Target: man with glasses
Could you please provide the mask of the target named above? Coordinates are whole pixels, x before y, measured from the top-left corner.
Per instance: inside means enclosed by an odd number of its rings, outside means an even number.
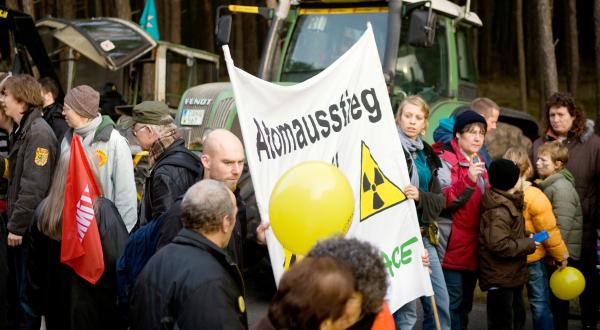
[[[150,166],[150,173],[146,179],[138,216],[138,224],[143,225],[157,218],[171,207],[176,198],[183,194],[191,185],[195,183],[202,172],[199,158],[185,147],[185,142],[178,132],[173,119],[169,113],[169,108],[164,102],[152,101],[146,101],[134,106],[132,118],[134,123],[131,129],[134,136],[143,150],[149,151],[148,162]]]

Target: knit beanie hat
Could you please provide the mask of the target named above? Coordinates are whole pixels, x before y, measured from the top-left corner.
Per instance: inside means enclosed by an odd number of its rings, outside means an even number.
[[[467,110],[459,115],[455,118],[455,122],[453,130],[453,135],[456,135],[457,132],[461,132],[462,129],[469,124],[476,123],[482,123],[487,131],[487,122],[483,116],[471,110]]]
[[[520,175],[520,171],[514,162],[506,159],[498,159],[493,161],[490,165],[488,172],[489,182],[492,187],[500,190],[505,191],[512,189],[516,184],[518,180]]]
[[[99,106],[100,96],[98,92],[91,87],[86,85],[80,85],[68,91],[64,99],[64,104],[67,105],[80,116],[88,118],[93,118],[97,117],[99,110]]]

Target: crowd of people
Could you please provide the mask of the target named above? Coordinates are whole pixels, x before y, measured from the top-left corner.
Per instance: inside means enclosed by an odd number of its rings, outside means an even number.
[[[510,148],[500,159],[492,160],[484,144],[486,135],[495,129],[501,110],[491,99],[476,98],[467,109],[458,109],[449,119],[443,119],[434,133],[435,144],[431,147],[422,139],[429,115],[428,104],[418,96],[409,96],[401,103],[396,116],[397,127],[407,161],[411,184],[405,188],[407,196],[416,202],[425,248],[429,251],[430,275],[435,295],[435,312],[441,329],[467,329],[476,283],[487,295],[487,324],[489,329],[522,329],[525,324],[525,309],[522,296],[526,285],[534,329],[568,329],[569,301],[560,300],[550,292],[548,278],[555,270],[570,266],[578,269],[585,275],[586,287],[580,298],[582,328],[596,329],[598,313],[599,274],[596,269],[595,245],[600,234],[600,215],[592,205],[600,205],[600,137],[594,133],[594,126],[568,93],[554,93],[546,103],[545,134],[534,142],[532,151],[521,147]],[[412,329],[417,322],[416,302],[403,305],[394,315],[397,329]],[[432,302],[422,296],[423,316],[423,329],[435,329]]]
[[[4,178],[0,183],[0,259],[0,329],[41,328],[43,318],[46,329],[248,329],[244,276],[248,240],[264,246],[267,224],[249,230],[238,185],[245,163],[243,143],[228,130],[216,129],[206,135],[200,157],[187,149],[166,103],[147,100],[133,107],[130,133],[148,154],[149,169],[138,204],[131,151],[127,140],[116,128],[111,113],[100,112],[100,94],[90,86],[81,85],[69,90],[60,104],[56,82],[46,78],[36,81],[32,76],[0,74],[0,171]],[[557,269],[572,266],[583,272],[587,285],[580,299],[582,325],[586,329],[596,329],[600,281],[596,266],[596,244],[600,230],[600,138],[570,94],[556,93],[547,101],[545,131],[529,151],[521,147],[509,148],[501,158],[493,160],[485,146],[485,136],[495,129],[501,110],[491,99],[480,98],[439,123],[432,146],[423,140],[429,117],[429,105],[419,96],[405,97],[396,114],[396,123],[410,179],[402,191],[415,202],[424,248],[423,264],[428,268],[435,296],[419,298],[423,311],[423,329],[467,329],[476,283],[487,295],[487,323],[489,329],[523,329],[525,322],[524,289],[526,285],[534,329],[567,329],[569,302],[554,297],[549,288],[549,275]],[[408,303],[392,314],[385,300],[389,282],[378,250],[370,244],[354,239],[335,237],[320,242],[284,274],[266,314],[255,324],[254,329],[413,329],[417,322],[417,300]],[[105,266],[102,277],[93,285],[60,260],[64,198],[73,136],[79,136],[102,195],[93,202]]]

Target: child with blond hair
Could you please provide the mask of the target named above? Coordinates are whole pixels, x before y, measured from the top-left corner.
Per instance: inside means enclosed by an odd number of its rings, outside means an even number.
[[[509,148],[503,157],[514,162],[519,169],[521,179],[523,183],[524,203],[523,214],[526,232],[531,234],[547,232],[549,238],[541,244],[537,244],[535,252],[527,256],[529,278],[527,284],[528,299],[532,314],[534,330],[553,329],[553,317],[550,310],[548,276],[544,260],[546,256],[562,267],[566,266],[568,256],[568,251],[557,226],[551,203],[543,192],[527,180],[533,175],[533,168],[527,152],[524,148]]]
[[[558,141],[553,141],[540,146],[537,153],[536,168],[541,180],[537,184],[551,202],[556,221],[562,237],[567,247],[569,255],[568,263],[576,268],[580,268],[578,264],[581,252],[583,218],[581,205],[578,193],[575,189],[575,180],[571,172],[566,169],[566,165],[569,159],[569,153],[568,148]],[[568,324],[569,303],[551,296],[551,309],[553,313],[555,329],[566,329]],[[564,262],[561,267],[565,266]]]

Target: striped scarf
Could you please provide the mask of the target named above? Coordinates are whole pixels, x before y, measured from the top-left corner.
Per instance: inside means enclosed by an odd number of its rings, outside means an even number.
[[[165,134],[165,135],[156,140],[149,151],[148,162],[151,168],[152,167],[160,155],[173,144],[176,140],[180,138],[180,136],[177,129],[173,129]]]

